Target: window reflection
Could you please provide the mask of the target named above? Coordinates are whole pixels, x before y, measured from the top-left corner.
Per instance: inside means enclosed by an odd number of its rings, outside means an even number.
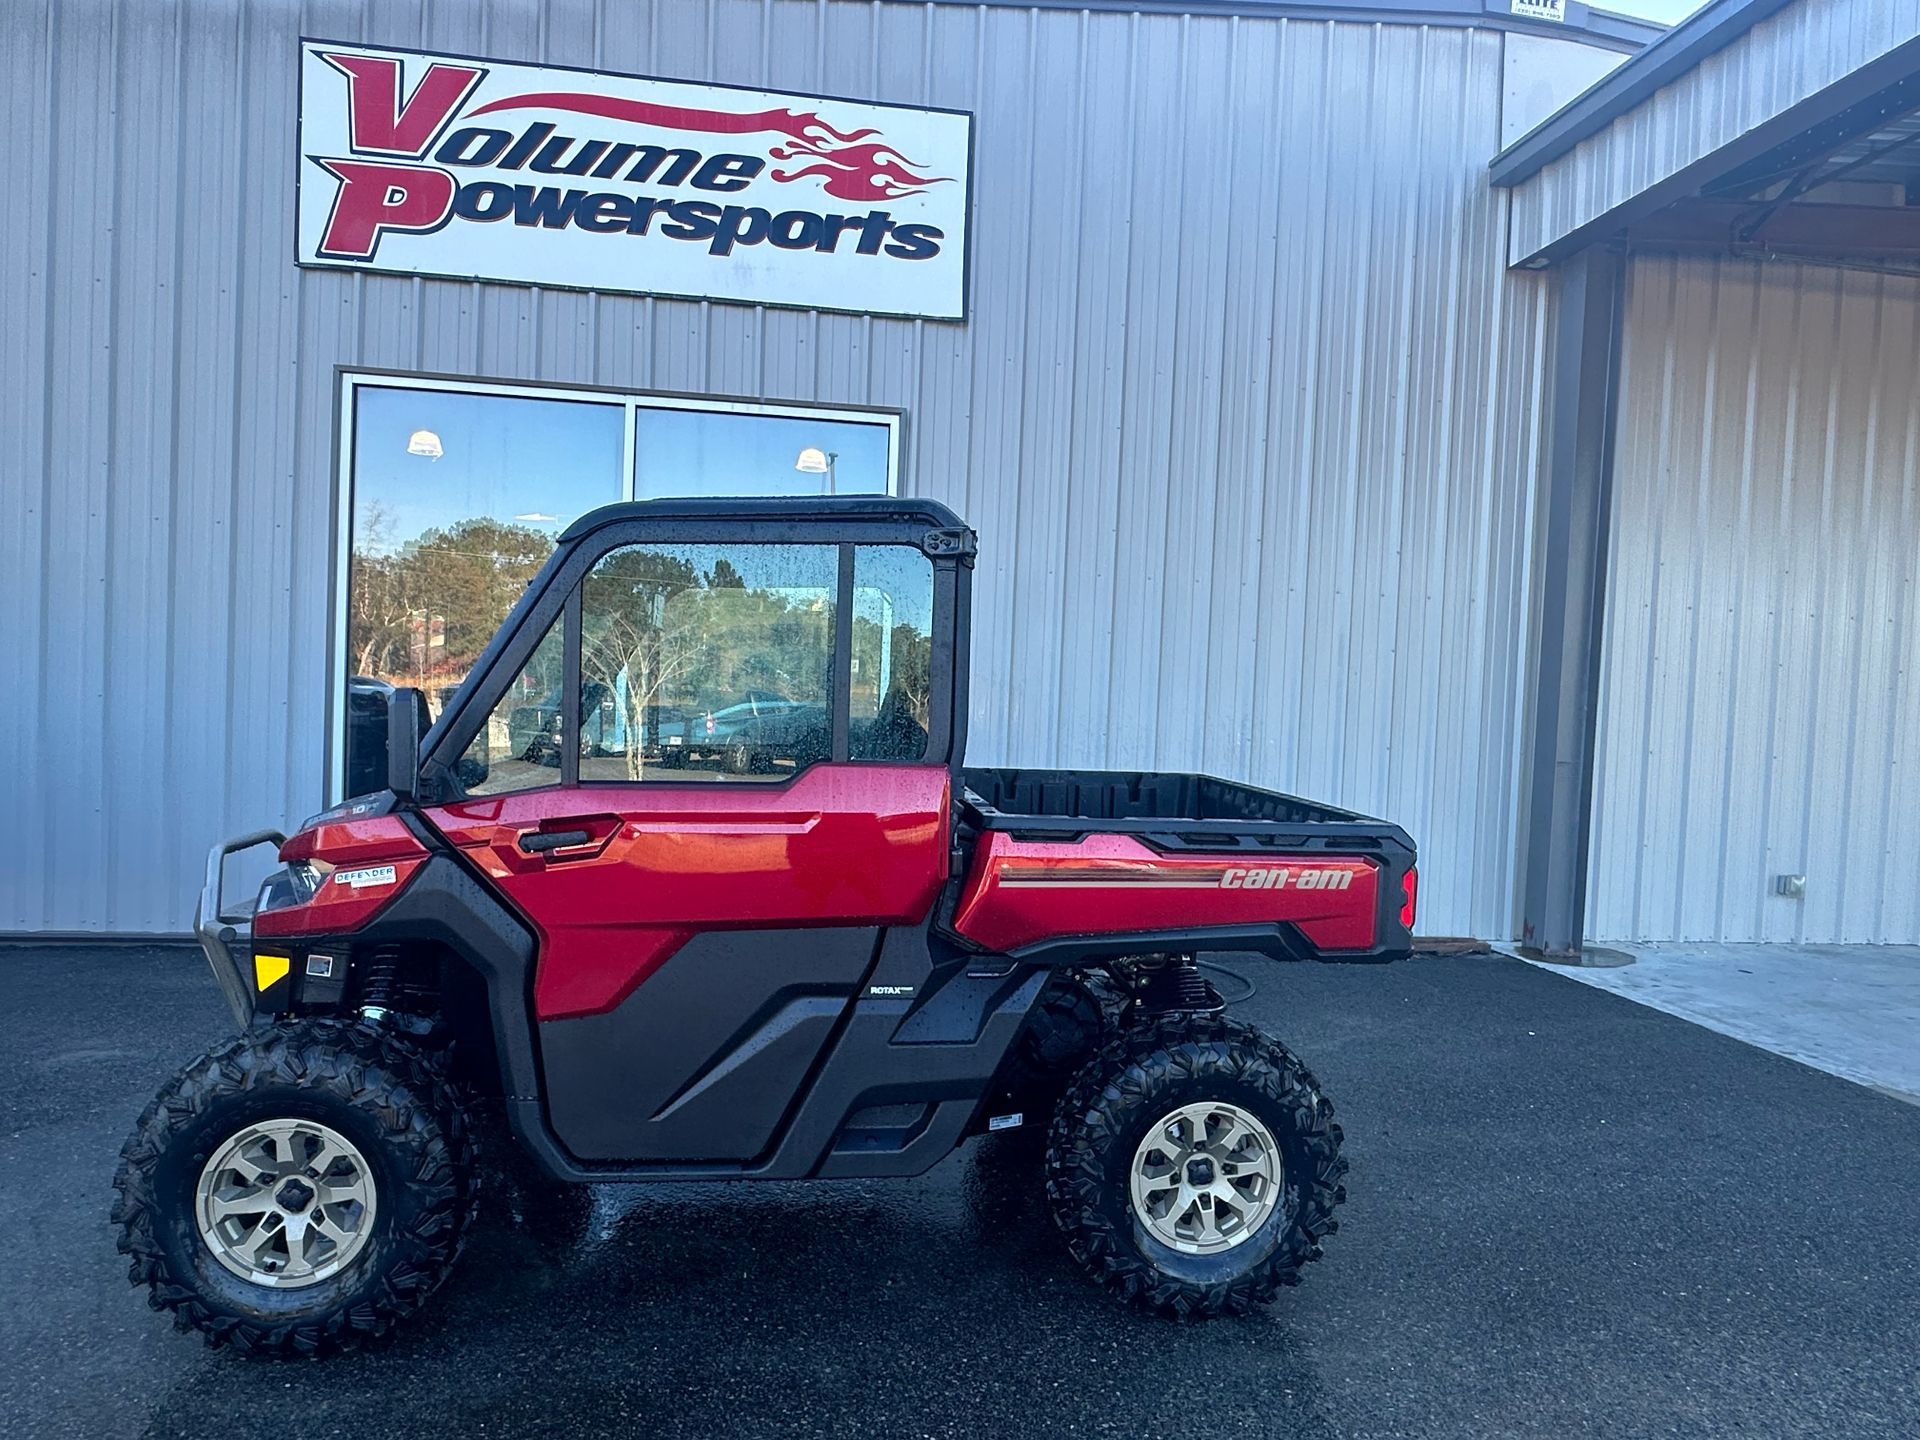
[[[636,498],[748,495],[804,496],[887,492],[889,429],[884,424],[641,406],[636,415]]]
[[[563,714],[564,626],[556,620],[495,706],[458,764],[457,777],[465,793],[473,796],[511,793],[557,784],[561,779],[561,755],[567,742]]]
[[[437,714],[535,573],[551,554],[559,529],[583,512],[622,497],[623,405],[363,385],[354,391],[352,534],[349,576],[347,794],[366,793],[385,784],[385,696],[393,685],[418,686]]]
[[[583,780],[716,779],[786,775],[829,755],[831,746],[830,669],[838,552],[830,545],[628,545],[605,556],[585,579],[582,594],[582,723],[580,775]]]
[[[640,397],[562,398],[360,381],[350,389],[350,509],[347,601],[345,789],[348,796],[378,790],[386,781],[386,703],[394,686],[418,687],[436,715],[457,691],[478,655],[554,548],[558,534],[579,515],[631,493],[637,497],[886,493],[893,431],[887,422],[669,407]],[[645,745],[662,751],[673,707],[692,704],[703,728],[710,710],[719,734],[735,717],[717,713],[745,703],[750,734],[774,732],[777,701],[813,705],[773,686],[746,685],[732,698],[656,698],[628,717],[629,694],[607,685],[588,693],[579,743],[586,759],[639,765],[648,752],[627,747],[629,717]],[[720,754],[753,770],[768,763],[750,744]],[[795,740],[775,763],[789,768],[801,753]],[[769,578],[747,586],[771,594],[783,587]],[[709,750],[694,744],[679,753],[703,762]],[[534,765],[521,748],[505,764]],[[624,471],[631,440],[634,473]],[[506,751],[513,737],[492,737]]]
[[[855,548],[849,752],[854,759],[909,761],[922,759],[926,752],[931,694],[933,570],[929,557],[906,546],[859,546]]]

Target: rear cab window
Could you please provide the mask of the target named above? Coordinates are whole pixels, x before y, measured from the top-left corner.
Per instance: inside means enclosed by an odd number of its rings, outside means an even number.
[[[931,560],[919,550],[899,545],[854,547],[849,759],[911,762],[925,759],[929,733],[932,675],[933,568]]]

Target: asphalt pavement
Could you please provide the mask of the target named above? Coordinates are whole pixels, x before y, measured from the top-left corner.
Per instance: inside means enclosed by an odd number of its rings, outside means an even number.
[[[1506,957],[1423,958],[1382,969],[1242,964],[1261,989],[1239,1012],[1276,1030],[1320,1075],[1346,1128],[1352,1170],[1341,1230],[1303,1285],[1257,1316],[1182,1324],[1132,1312],[1095,1290],[1070,1263],[1039,1202],[1037,1173],[1015,1146],[968,1146],[917,1182],[601,1187],[579,1211],[531,1211],[500,1190],[453,1277],[408,1326],[377,1347],[321,1362],[248,1362],[178,1334],[128,1286],[107,1219],[116,1150],[151,1091],[229,1023],[195,951],[0,949],[0,1435],[11,1436],[827,1436],[1916,1436],[1920,1427],[1920,1109]]]

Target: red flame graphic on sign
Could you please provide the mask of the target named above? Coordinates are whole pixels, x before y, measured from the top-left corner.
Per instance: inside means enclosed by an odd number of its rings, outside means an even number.
[[[556,109],[684,131],[735,134],[779,132],[794,143],[773,146],[768,153],[775,160],[807,159],[816,162],[799,169],[771,171],[771,179],[785,184],[807,177],[822,177],[825,191],[840,199],[863,200],[893,199],[919,193],[931,185],[950,182],[953,177],[920,175],[915,164],[884,142],[856,143],[881,134],[876,128],[840,132],[816,113],[776,110],[742,113],[705,110],[575,92],[537,92],[494,100],[469,112],[475,117],[512,109],[541,108]]]
[[[952,177],[922,176],[910,160],[885,142],[835,145],[801,144],[773,147],[769,153],[774,160],[811,159],[818,162],[796,170],[773,170],[770,178],[783,183],[811,176],[824,177],[824,190],[839,198],[857,200],[891,199],[919,193],[929,186],[950,181]]]

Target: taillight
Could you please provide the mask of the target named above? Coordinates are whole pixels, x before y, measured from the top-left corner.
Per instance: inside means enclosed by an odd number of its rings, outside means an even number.
[[[1400,913],[1400,924],[1411,933],[1415,920],[1418,883],[1417,868],[1411,866],[1403,875],[1403,890],[1405,898]]]

